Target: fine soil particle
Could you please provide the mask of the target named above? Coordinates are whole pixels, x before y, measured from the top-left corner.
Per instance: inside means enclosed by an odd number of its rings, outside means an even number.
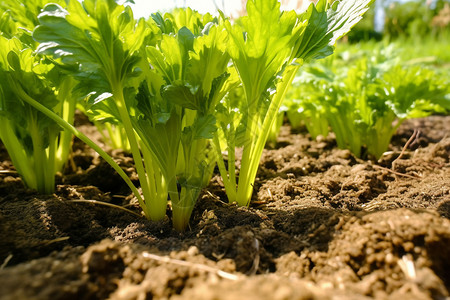
[[[378,161],[363,160],[354,157],[349,151],[338,149],[333,136],[313,140],[303,131],[292,133],[288,126],[283,126],[276,146],[264,150],[250,208],[243,208],[228,203],[219,175],[215,175],[195,206],[188,231],[180,234],[172,229],[170,216],[160,222],[152,222],[123,210],[77,200],[93,200],[123,205],[140,216],[139,204],[113,170],[92,151],[78,140],[74,142],[71,163],[57,179],[58,185],[55,194],[44,196],[24,188],[4,148],[0,146],[0,299],[222,299],[444,299],[449,296],[450,282],[450,116],[434,116],[423,119],[406,121],[392,140],[389,151]],[[132,159],[128,154],[105,147],[134,182],[138,183]],[[93,139],[101,142],[101,137],[86,120],[78,115],[76,124]],[[415,128],[421,133],[400,156],[402,149]]]

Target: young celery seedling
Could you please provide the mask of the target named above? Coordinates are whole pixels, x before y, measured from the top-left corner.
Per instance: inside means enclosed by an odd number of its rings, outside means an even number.
[[[158,25],[164,30],[161,41],[154,46],[147,47],[147,57],[152,68],[147,68],[145,74],[146,79],[137,96],[139,110],[142,115],[135,119],[135,127],[144,144],[152,151],[169,186],[168,192],[171,200],[173,215],[173,225],[178,230],[185,230],[194,206],[202,188],[208,184],[216,161],[215,153],[209,145],[216,131],[214,111],[217,104],[226,92],[224,85],[228,76],[226,72],[229,57],[225,50],[226,32],[222,26],[211,22],[205,23],[209,18],[207,14],[202,21],[200,15],[188,9],[175,11],[175,15],[165,14],[165,20],[158,14],[153,16]],[[179,19],[180,13],[186,16]]]
[[[304,68],[295,78],[284,102],[287,112],[287,117],[292,129],[299,129],[302,125],[306,127],[312,138],[316,139],[319,135],[325,137],[329,134],[329,125],[327,119],[323,117],[325,110],[325,106],[322,101],[318,100],[317,97],[323,93],[326,95],[330,94],[334,91],[326,90],[326,84],[321,85],[316,83],[317,78],[321,78],[323,80],[333,80],[328,77],[327,68],[314,69],[314,77],[304,70],[310,71],[313,68],[309,67]],[[329,60],[334,56],[332,56],[322,61]]]
[[[63,77],[54,65],[46,63],[40,58],[33,55],[33,50],[16,38],[9,39],[0,36],[0,106],[0,121],[2,125],[0,129],[0,138],[3,142],[10,156],[13,163],[26,186],[45,194],[53,194],[55,187],[55,176],[57,172],[61,172],[67,160],[72,140],[72,135],[61,130],[57,123],[53,122],[40,112],[27,103],[28,98],[35,99],[62,117],[67,123],[72,123],[76,99],[71,95],[71,90],[74,84],[74,80],[68,77]]]
[[[398,57],[389,53],[383,53],[384,51],[377,51],[371,50],[371,56],[363,56],[353,60],[350,67],[345,66],[342,61],[337,61],[329,69],[319,65],[314,65],[307,68],[295,87],[298,91],[307,94],[300,104],[307,113],[312,113],[312,108],[321,106],[320,119],[326,120],[330,125],[336,136],[337,145],[343,149],[348,149],[357,157],[379,159],[388,148],[392,136],[403,121],[409,118],[424,117],[433,112],[445,113],[450,107],[450,101],[444,97],[449,93],[448,82],[429,69],[416,66],[400,66]]]
[[[55,190],[55,174],[62,171],[70,150],[72,139],[72,134],[61,130],[59,126],[27,103],[26,99],[30,98],[38,101],[59,115],[68,123],[72,123],[76,100],[71,91],[75,83],[73,79],[63,75],[59,68],[41,57],[37,56],[33,53],[37,45],[31,37],[31,31],[37,23],[37,14],[47,0],[32,0],[24,2],[18,1],[0,2],[0,120],[2,125],[0,129],[0,138],[3,142],[15,166],[25,185],[42,193],[49,194]]]
[[[2,47],[2,67],[1,76],[5,76],[1,81],[0,113],[2,122],[1,135],[6,146],[10,151],[13,162],[27,185],[47,194],[54,189],[54,172],[61,171],[67,159],[73,136],[77,137],[90,146],[116,170],[137,197],[140,203],[144,203],[136,188],[126,174],[110,156],[72,125],[74,114],[76,96],[72,93],[74,86],[77,82],[61,69],[62,65],[56,61],[50,62],[32,53],[38,45],[31,36],[31,32],[38,23],[37,17],[42,8],[49,2],[65,5],[67,1],[61,0],[28,0],[26,1],[12,1],[0,3],[0,10],[7,10],[0,16],[0,28],[4,37]],[[37,154],[40,147],[47,144],[47,148]],[[41,137],[35,134],[37,128]],[[23,120],[23,116],[33,116]],[[33,147],[31,155],[29,149]],[[40,121],[34,124],[34,120]],[[37,158],[40,162],[36,163]]]
[[[66,10],[55,4],[48,4],[39,16],[40,25],[35,28],[33,35],[34,39],[41,43],[38,49],[39,53],[51,55],[55,58],[60,58],[64,65],[73,67],[68,69],[79,82],[74,91],[87,97],[90,105],[102,105],[108,109],[106,113],[122,124],[128,137],[131,149],[142,190],[144,200],[137,194],[141,206],[146,216],[153,220],[161,220],[166,214],[167,196],[159,193],[158,188],[164,186],[165,182],[158,172],[147,173],[145,168],[152,168],[153,163],[147,159],[149,150],[141,146],[132,125],[131,117],[135,112],[134,94],[139,84],[140,73],[136,66],[142,58],[140,55],[144,41],[150,34],[152,29],[148,27],[143,19],[135,21],[130,7],[124,7],[112,1],[103,1],[87,0],[82,3],[75,1],[70,1]]]
[[[305,60],[323,58],[333,53],[333,47],[337,39],[344,35],[361,19],[361,15],[367,10],[371,0],[358,1],[354,0],[337,1],[330,5],[327,0],[321,0],[315,5],[311,5],[306,12],[298,16],[295,12],[280,12],[280,4],[275,0],[248,0],[247,5],[248,16],[243,17],[238,24],[231,25],[230,21],[224,21],[230,36],[228,50],[241,80],[244,91],[244,100],[235,107],[229,107],[230,101],[223,101],[225,115],[221,117],[223,124],[219,127],[224,131],[219,135],[227,138],[227,146],[229,161],[227,169],[223,161],[217,162],[222,176],[229,201],[247,207],[250,202],[257,170],[264,146],[286,93],[296,73]],[[241,146],[243,150],[238,182],[236,182],[236,172],[234,163],[235,153],[235,146]],[[222,144],[217,135],[215,139],[215,146],[219,154],[223,153]],[[235,117],[242,118],[239,125],[235,128]],[[231,112],[239,111],[240,115]]]

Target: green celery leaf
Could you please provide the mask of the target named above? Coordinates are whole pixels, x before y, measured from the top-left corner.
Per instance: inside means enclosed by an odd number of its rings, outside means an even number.
[[[172,21],[168,19],[164,19],[162,15],[158,12],[154,14],[151,14],[152,19],[159,28],[162,33],[168,34],[172,32],[174,32],[173,25]]]
[[[165,24],[170,23],[172,26],[166,26],[166,28],[171,28],[171,31],[167,31],[164,33],[174,33],[178,32],[183,27],[187,28],[196,36],[201,35],[206,25],[211,22],[216,22],[218,21],[208,13],[203,15],[188,7],[186,8],[175,8],[172,12],[164,14]]]
[[[199,110],[201,107],[201,100],[196,94],[196,87],[190,87],[186,85],[168,85],[163,88],[162,93],[163,98],[167,101],[174,104],[181,106],[181,107],[193,110]]]
[[[173,112],[169,119],[164,123],[158,123],[154,124],[148,119],[140,119],[135,123],[136,129],[140,133],[140,137],[144,137],[143,142],[156,158],[162,172],[168,173],[175,172],[176,158],[178,154],[178,150],[181,138],[181,125],[179,116]],[[167,176],[167,178],[171,178],[171,176]]]
[[[139,70],[135,68],[140,58],[137,53],[149,32],[143,19],[136,23],[130,8],[118,5],[113,1],[105,1],[85,0],[82,4],[77,1],[70,1],[67,10],[56,4],[48,4],[39,16],[40,25],[35,28],[32,36],[42,44],[37,48],[38,53],[53,55],[56,59],[60,57],[63,64],[79,66],[73,75],[81,82],[77,89],[84,92],[85,96],[91,95],[92,90],[96,92],[90,103],[95,104],[107,99],[106,93],[113,93],[114,88],[119,84],[126,86],[137,84],[132,78],[139,75]]]
[[[8,14],[15,24],[15,29],[12,33],[13,35],[18,28],[23,28],[30,31],[34,29],[39,23],[37,17],[46,4],[51,3],[56,3],[62,6],[66,5],[66,0],[10,0],[8,1],[0,1],[0,13],[3,11]],[[2,18],[0,18],[0,25],[2,22]],[[8,37],[11,38],[12,36]],[[1,25],[0,26],[3,29]]]
[[[291,37],[291,31],[296,21],[296,17],[295,13],[280,13],[280,4],[275,0],[262,1],[254,0],[247,1],[247,8],[248,16],[243,17],[241,21],[242,27],[236,24],[232,27],[230,23],[226,20],[225,25],[230,36],[228,47],[228,51],[234,62],[245,89],[248,109],[252,111],[256,110],[261,100],[260,95],[264,92],[272,85],[276,75],[281,69],[290,54],[289,42]]]
[[[448,83],[439,79],[433,71],[420,66],[403,68],[402,66],[394,66],[390,71],[385,73],[382,78],[378,80],[378,94],[385,99],[385,103],[398,117],[402,119],[414,117],[423,117],[430,114],[434,111],[438,111],[444,109],[448,109],[450,105],[444,96],[450,93],[450,89]]]
[[[361,20],[363,14],[368,10],[369,6],[374,0],[352,0],[334,1],[330,8],[327,0],[320,0],[316,5],[311,4],[306,12],[299,16],[299,24],[294,30],[293,40],[295,44],[293,57],[302,59],[302,60],[323,58],[332,54],[334,49],[335,44],[338,39],[346,34],[355,25]]]
[[[212,139],[217,129],[216,124],[216,118],[212,115],[205,115],[207,116],[202,116],[198,118],[193,126],[193,138],[196,139]]]
[[[147,58],[152,66],[158,73],[162,75],[165,81],[169,84],[176,82],[174,81],[182,80],[184,71],[183,68],[184,57],[185,55],[184,50],[180,44],[175,36],[171,35],[163,35],[162,39],[159,46],[150,46],[146,47]]]
[[[226,78],[230,75],[226,75],[227,65],[230,58],[226,50],[226,45],[227,33],[223,27],[212,25],[209,29],[208,34],[197,37],[194,42],[193,49],[190,53],[189,67],[189,71],[186,79],[193,85],[199,85],[201,92],[201,96],[209,100],[203,101],[202,110],[205,114],[213,109],[217,105],[217,101],[224,96],[225,91],[220,92],[225,83]]]
[[[60,127],[54,122],[43,114],[39,112],[26,103],[23,97],[30,97],[36,100],[49,109],[53,109],[59,102],[55,93],[55,87],[50,80],[46,80],[44,77],[52,71],[53,65],[45,64],[40,58],[33,55],[33,50],[23,43],[17,38],[8,39],[0,35],[0,78],[2,83],[0,101],[0,116],[11,120],[14,125],[15,134],[18,136],[24,147],[31,154],[33,150],[30,133],[30,127],[37,128],[45,143],[42,148],[48,147],[48,138],[49,130],[55,131],[59,131]],[[36,69],[40,73],[35,73]]]

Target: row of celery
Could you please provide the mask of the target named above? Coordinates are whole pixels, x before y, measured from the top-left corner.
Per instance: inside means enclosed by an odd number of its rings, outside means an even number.
[[[354,47],[322,61],[310,64],[304,68],[302,73],[298,74],[284,104],[284,110],[289,121],[294,128],[304,125],[312,137],[327,136],[330,129],[334,132],[338,146],[343,149],[349,149],[355,156],[378,160],[388,149],[390,141],[397,129],[406,119],[424,117],[434,113],[447,114],[450,110],[450,84],[447,69],[437,68],[432,63],[437,60],[433,57],[419,58],[404,60],[402,48],[394,44],[388,45],[380,44],[370,44],[368,49],[364,50]]]
[[[195,203],[201,191],[209,182],[216,164],[220,172],[229,201],[244,206],[249,206],[260,157],[283,100],[297,72],[304,62],[332,55],[336,40],[348,32],[361,18],[372,0],[319,1],[300,14],[294,11],[280,11],[280,3],[275,0],[248,0],[247,15],[234,22],[222,14],[218,17],[200,14],[187,8],[164,14],[154,13],[150,18],[135,20],[131,8],[110,0],[58,1],[33,0],[4,3],[0,23],[0,120],[2,124],[0,136],[25,184],[44,193],[51,193],[54,188],[54,173],[60,171],[67,157],[72,134],[86,142],[117,170],[135,194],[146,217],[156,221],[165,217],[169,198],[171,203],[174,228],[181,231],[186,228]],[[140,193],[112,158],[73,126],[73,111],[77,104],[96,122],[100,122],[113,132],[115,127],[126,132],[126,144],[133,157],[142,193]],[[241,167],[238,173],[235,162],[237,149],[242,149]]]

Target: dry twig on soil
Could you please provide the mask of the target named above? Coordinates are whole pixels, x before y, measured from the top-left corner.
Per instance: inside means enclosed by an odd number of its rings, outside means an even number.
[[[124,207],[117,205],[101,201],[95,200],[86,200],[82,199],[84,200],[66,200],[70,202],[81,203],[86,203],[102,205],[110,207],[115,208],[122,210],[139,217],[143,217],[143,216]]]
[[[147,252],[142,252],[143,257],[147,258],[166,263],[169,263],[190,268],[194,268],[200,270],[207,271],[205,272],[213,273],[223,278],[235,281],[239,280],[239,276],[234,274],[229,273],[206,265],[195,263],[190,262],[182,260],[174,259],[171,258],[166,256],[161,256]]]
[[[418,129],[414,129],[414,131],[410,138],[408,140],[403,147],[401,152],[399,156],[395,159],[392,161],[392,165],[391,169],[395,172],[395,166],[397,161],[402,158],[408,147],[415,139],[419,137],[420,132]]]

